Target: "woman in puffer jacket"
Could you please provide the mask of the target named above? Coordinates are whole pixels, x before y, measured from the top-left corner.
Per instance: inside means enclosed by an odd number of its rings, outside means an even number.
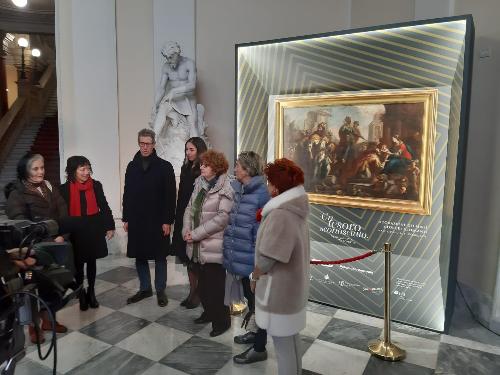
[[[233,202],[234,193],[227,175],[228,163],[223,154],[213,150],[209,150],[201,156],[201,175],[196,179],[193,193],[184,214],[183,227],[183,237],[187,244],[187,254],[191,261],[200,265],[199,281],[198,285],[200,298],[205,312],[194,322],[202,324],[212,322],[211,338],[217,336],[228,330],[231,322],[228,306],[224,306],[225,280],[226,272],[222,265],[223,258],[222,247],[224,230],[227,225]]]
[[[227,271],[225,303],[229,305],[235,300],[241,300],[240,289],[247,300],[249,312],[245,318],[246,323],[255,312],[255,297],[250,288],[250,281],[248,277],[253,270],[254,266],[256,236],[259,225],[257,218],[257,211],[263,207],[270,198],[265,181],[262,175],[263,165],[261,157],[253,151],[239,153],[234,170],[236,179],[231,184],[235,192],[234,203],[230,216],[228,225],[225,231],[223,248],[224,256],[224,266]],[[265,330],[259,329],[255,325],[246,333],[235,337],[234,342],[240,344],[254,344],[241,354],[234,357],[235,363],[244,364],[265,360],[267,356],[266,348],[267,334]]]

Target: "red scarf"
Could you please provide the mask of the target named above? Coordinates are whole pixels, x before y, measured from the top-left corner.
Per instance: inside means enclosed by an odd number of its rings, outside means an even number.
[[[84,183],[74,182],[70,182],[70,197],[69,212],[70,216],[81,216],[80,192],[85,190],[85,195],[87,210],[87,215],[96,215],[99,211],[93,186],[93,181],[91,177]]]

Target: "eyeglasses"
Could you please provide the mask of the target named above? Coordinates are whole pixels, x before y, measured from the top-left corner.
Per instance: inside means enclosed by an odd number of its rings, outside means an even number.
[[[139,142],[139,146],[142,147],[150,147],[155,143],[145,142]]]

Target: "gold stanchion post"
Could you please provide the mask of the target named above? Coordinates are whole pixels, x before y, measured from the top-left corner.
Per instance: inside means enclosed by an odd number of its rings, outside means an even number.
[[[391,342],[391,317],[390,313],[391,309],[390,299],[391,291],[391,243],[384,243],[385,265],[384,292],[384,335],[383,339],[377,339],[372,341],[368,344],[368,348],[371,354],[379,358],[389,361],[399,361],[405,358],[406,354],[406,351],[400,348]]]
[[[230,307],[230,314],[233,315],[240,315],[244,312],[247,307],[246,303],[242,301],[238,302],[236,302],[231,304]]]

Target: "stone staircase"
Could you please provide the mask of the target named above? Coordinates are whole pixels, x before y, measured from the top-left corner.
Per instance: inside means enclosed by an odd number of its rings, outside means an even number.
[[[44,113],[45,117],[36,118],[32,119],[31,123],[26,126],[17,140],[16,145],[12,150],[3,166],[0,167],[0,219],[4,214],[6,201],[4,193],[4,186],[17,178],[17,173],[16,169],[19,161],[28,151],[33,151],[37,152],[39,150],[32,150],[34,143],[40,136],[43,131],[44,126],[54,128],[54,123],[53,119],[56,118],[55,126],[57,129],[57,94],[55,90],[54,91],[49,99]],[[58,155],[58,143],[54,152],[57,153],[57,167],[59,162]],[[51,142],[51,147],[54,147],[54,142]],[[57,178],[57,183],[59,183],[59,178]],[[46,121],[50,119],[53,121]]]

